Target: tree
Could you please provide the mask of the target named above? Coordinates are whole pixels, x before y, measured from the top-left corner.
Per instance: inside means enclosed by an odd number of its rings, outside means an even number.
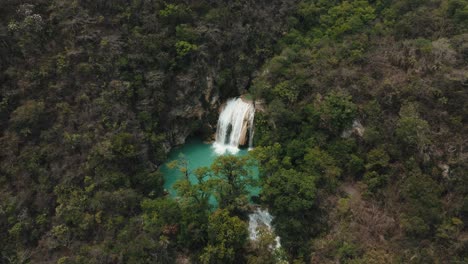
[[[293,169],[286,170],[281,169],[265,180],[262,187],[261,196],[262,201],[267,204],[272,213],[275,217],[273,221],[276,233],[282,238],[282,246],[289,252],[295,254],[301,251],[307,252],[306,246],[307,242],[311,235],[318,231],[317,227],[319,215],[316,202],[317,196],[316,181],[317,177],[312,174],[308,173],[299,172]]]
[[[336,186],[338,178],[341,174],[341,169],[337,165],[337,163],[334,158],[325,151],[317,147],[307,149],[306,155],[304,157],[301,168],[305,171],[313,175],[319,175],[317,184],[330,190],[333,190]]]
[[[211,166],[211,169],[216,180],[212,183],[215,191],[214,194],[218,202],[219,208],[226,208],[230,211],[240,213],[248,211],[249,188],[253,188],[256,184],[255,180],[252,173],[252,165],[248,156],[238,157],[231,155],[224,155],[216,158]]]
[[[195,176],[195,181],[193,184],[190,179],[190,174],[187,168],[182,169],[187,172],[184,178],[176,182],[174,186],[176,190],[181,202],[186,205],[191,206],[195,206],[201,209],[209,209],[209,200],[212,193],[212,181],[208,180],[212,177],[212,173],[208,167],[200,167],[193,172],[193,176]]]
[[[440,200],[441,188],[430,176],[422,174],[419,170],[415,170],[407,177],[402,186],[402,198],[405,203],[404,205],[405,209],[402,215],[401,220],[402,227],[409,236],[419,238],[428,236],[435,231],[435,227],[440,223],[441,219],[442,205]]]
[[[29,100],[22,105],[15,109],[11,115],[10,122],[11,127],[15,129],[19,134],[25,137],[29,136],[32,134],[36,134],[40,128],[44,126],[45,119],[46,115],[46,110],[44,101]]]
[[[220,264],[239,263],[243,257],[241,253],[248,237],[247,224],[234,215],[234,217],[230,216],[228,211],[224,209],[218,209],[209,217],[208,234],[208,244],[204,249],[200,259],[201,263],[206,264]]]
[[[141,246],[148,247],[150,251],[155,253],[150,256],[143,257],[148,254],[146,252],[141,256],[137,257],[136,260],[149,259],[148,262],[165,263],[174,263],[173,250],[176,245],[175,240],[180,231],[182,211],[177,202],[171,199],[165,198],[159,198],[157,199],[146,199],[141,202],[143,213],[141,218],[143,231],[149,236],[148,241]],[[143,235],[142,237],[146,239]]]
[[[450,0],[448,3],[448,9],[447,11],[449,16],[453,17],[457,22],[458,23],[460,23],[462,29],[466,29],[468,27],[468,23],[466,22],[468,17],[468,2],[465,0]]]
[[[315,204],[316,193],[316,189],[315,185],[316,177],[310,174],[302,173],[289,168],[289,170],[281,169],[266,180],[261,193],[262,200],[263,200],[271,207],[273,215],[283,215],[291,213],[298,213],[302,211],[307,211],[313,208]]]
[[[390,158],[386,151],[385,152],[384,146],[380,146],[380,147],[370,150],[367,155],[367,162],[365,167],[367,171],[364,175],[364,181],[367,185],[368,191],[371,194],[375,194],[379,190],[386,185],[388,181],[388,177],[386,174],[388,173],[388,169]]]
[[[216,198],[218,207],[239,215],[243,215],[248,211],[249,197],[249,189],[254,186],[254,181],[251,169],[251,165],[248,157],[239,157],[229,155],[216,158],[210,168],[206,167],[200,167],[191,172],[188,168],[188,163],[183,157],[179,160],[173,162],[170,166],[179,168],[184,177],[176,183],[174,187],[177,191],[179,197],[179,203],[184,212],[181,219],[182,223],[180,229],[179,239],[180,243],[194,249],[198,248],[206,243],[208,220],[208,216],[212,208],[212,198]],[[206,250],[214,250],[212,247]]]
[[[35,6],[31,4],[23,4],[18,7],[17,12],[17,17],[21,18],[19,21],[11,21],[8,25],[8,30],[15,36],[22,51],[24,55],[30,55],[40,50],[41,39],[42,33],[45,27],[45,19],[39,14],[34,12]]]
[[[355,118],[357,113],[357,109],[355,104],[351,100],[351,96],[342,93],[332,92],[322,100],[317,102],[317,112],[320,118],[320,126],[328,130],[336,135],[341,134],[345,128],[349,127],[352,123]]]
[[[425,120],[420,118],[416,108],[416,104],[410,103],[402,106],[400,110],[400,118],[398,121],[396,131],[396,135],[400,142],[407,146],[405,148],[415,148],[421,151],[424,147],[430,143],[429,133],[430,129],[429,124]]]
[[[175,183],[174,187],[177,191],[179,203],[182,210],[182,214],[180,232],[178,239],[179,243],[190,249],[199,250],[207,243],[207,235],[208,217],[213,206],[209,201],[213,194],[211,176],[212,178],[212,172],[206,167],[202,167],[195,170],[192,176],[196,177],[194,183],[189,179],[189,175]]]
[[[178,58],[179,57],[183,57],[190,53],[191,52],[195,51],[199,48],[197,46],[186,41],[178,41],[175,45],[176,50]]]
[[[261,177],[265,176],[266,177],[270,176],[280,168],[282,167],[281,161],[282,147],[279,143],[272,144],[274,145],[264,147],[260,146],[253,149],[251,153],[260,166],[259,165],[260,174],[261,172]]]
[[[357,1],[342,1],[342,3],[338,5],[334,6],[328,10],[327,14],[325,14],[320,17],[320,21],[325,28],[325,32],[330,36],[336,38],[341,36],[346,33],[350,33],[355,32],[361,30],[371,21],[376,17],[375,13],[375,9],[371,6],[367,0],[359,0]]]
[[[181,217],[181,213],[180,208],[177,202],[171,199],[161,198],[151,200],[153,199],[146,199],[141,202],[141,206],[144,214],[143,215],[144,230],[156,236],[163,234],[167,236],[170,235],[174,235],[178,232],[179,222]]]

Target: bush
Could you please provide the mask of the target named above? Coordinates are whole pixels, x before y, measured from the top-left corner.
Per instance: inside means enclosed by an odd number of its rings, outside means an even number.
[[[45,103],[41,101],[29,100],[14,110],[11,115],[10,120],[11,127],[15,129],[20,135],[26,136],[37,132],[44,124],[45,119],[46,115],[45,107]]]
[[[334,134],[337,135],[343,132],[344,129],[349,127],[352,123],[355,118],[357,113],[357,109],[356,105],[352,101],[352,97],[348,95],[342,93],[332,92],[324,98],[324,100],[318,103],[318,108],[317,110],[320,117],[320,123],[322,127],[327,129]]]

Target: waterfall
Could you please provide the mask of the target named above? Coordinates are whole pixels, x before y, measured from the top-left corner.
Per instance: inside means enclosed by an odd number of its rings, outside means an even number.
[[[216,141],[214,144],[215,153],[222,154],[227,151],[234,154],[239,151],[238,146],[246,144],[247,134],[249,130],[249,148],[251,148],[253,143],[252,139],[253,135],[253,125],[255,109],[252,103],[246,102],[240,98],[229,99],[219,117],[216,135]]]
[[[254,107],[251,116],[250,114],[249,121],[249,150],[253,148],[253,144],[254,130],[254,121],[255,109]]]
[[[273,218],[269,213],[267,210],[262,210],[258,207],[255,212],[249,215],[249,228],[248,226],[250,240],[254,241],[258,239],[259,234],[258,232],[258,228],[262,226],[266,228],[268,231],[273,232],[272,223]],[[277,235],[275,239],[276,243],[275,248],[279,248],[281,246],[280,243],[280,239]]]

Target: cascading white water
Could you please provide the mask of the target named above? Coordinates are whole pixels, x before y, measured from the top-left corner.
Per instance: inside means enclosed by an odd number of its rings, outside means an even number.
[[[214,145],[215,152],[219,154],[223,154],[227,151],[234,154],[239,151],[238,147],[246,143],[247,132],[249,129],[249,148],[252,148],[253,125],[255,109],[252,103],[246,102],[240,98],[236,98],[228,100],[228,101],[225,107],[222,111],[218,120],[216,136],[216,141]]]
[[[253,110],[251,116],[249,118],[249,149],[250,151],[253,147],[254,128],[254,121],[255,111],[255,107],[253,107]]]
[[[257,240],[259,235],[258,228],[262,226],[266,228],[268,231],[273,232],[272,223],[273,217],[269,213],[267,210],[262,210],[258,207],[255,212],[249,215],[249,228],[248,226],[250,240],[256,241]],[[276,242],[275,248],[279,248],[281,246],[280,243],[280,239],[277,235],[275,240]]]

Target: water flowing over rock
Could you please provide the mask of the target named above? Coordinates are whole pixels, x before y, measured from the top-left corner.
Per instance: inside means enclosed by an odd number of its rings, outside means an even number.
[[[344,131],[343,130],[342,137],[344,138],[348,138],[353,134],[354,134],[360,137],[363,137],[365,130],[364,126],[363,126],[359,120],[354,120],[352,124],[352,127]]]
[[[238,146],[246,145],[248,137],[249,148],[251,148],[253,143],[252,139],[253,137],[253,124],[255,111],[254,104],[247,102],[240,98],[235,98],[229,100],[219,116],[216,135],[216,141],[214,144],[215,153],[222,154],[226,152],[226,151],[234,154],[238,152]]]
[[[253,213],[249,215],[249,238],[254,241],[258,239],[259,234],[258,229],[260,227],[265,227],[268,231],[273,232],[272,224],[273,216],[269,214],[268,210],[263,210],[259,208],[257,208]],[[276,238],[276,243],[275,248],[279,248],[281,246],[280,243],[280,239],[277,235]]]

